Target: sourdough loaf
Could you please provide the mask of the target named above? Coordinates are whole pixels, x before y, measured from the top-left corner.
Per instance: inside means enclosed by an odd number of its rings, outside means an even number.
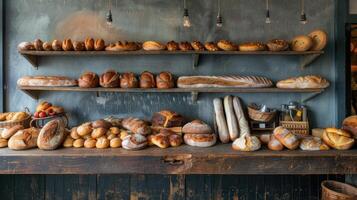
[[[179,88],[193,88],[216,87],[239,88],[250,87],[270,87],[273,85],[271,80],[268,79],[268,78],[256,76],[230,76],[180,76],[177,83]]]

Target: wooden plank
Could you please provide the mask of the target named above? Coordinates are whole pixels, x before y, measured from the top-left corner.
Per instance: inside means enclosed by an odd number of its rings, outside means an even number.
[[[105,200],[118,199],[129,199],[130,195],[130,175],[110,175],[98,174],[97,177],[97,199]]]
[[[65,194],[64,185],[65,182],[64,177],[63,175],[47,175],[45,176],[46,180],[45,187],[46,188],[45,193],[45,199],[48,200],[59,200],[63,199],[63,195]]]
[[[185,199],[185,187],[186,189],[185,180],[186,175],[169,175],[169,179],[170,185],[169,189],[168,200],[181,200]]]
[[[45,189],[45,176],[43,175],[15,175],[14,178],[14,199],[16,199],[39,200],[44,199]]]
[[[287,150],[280,152],[275,152],[267,150],[262,150],[255,152],[243,152],[233,151],[228,143],[227,145],[220,144],[210,148],[197,148],[185,145],[177,148],[169,148],[164,150],[153,147],[139,151],[127,151],[123,149],[107,149],[103,150],[93,149],[61,149],[54,151],[43,151],[35,149],[24,151],[14,151],[7,149],[0,149],[0,157],[4,161],[0,163],[0,173],[5,174],[82,174],[115,173],[122,174],[129,173],[152,174],[350,174],[357,173],[357,166],[354,164],[357,157],[357,150],[339,151],[335,150],[325,151],[309,152],[297,150],[292,152]],[[172,164],[167,160],[177,160],[179,164]],[[50,169],[47,163],[51,163]]]
[[[131,176],[130,185],[130,200],[141,200],[162,199],[168,199],[169,195],[170,186],[169,184],[170,180],[169,176],[155,175],[133,175]]]
[[[212,189],[211,185],[212,181],[212,176],[210,175],[190,175],[186,176],[186,194],[185,196],[187,200],[204,199],[209,200],[214,199],[212,196]]]
[[[5,0],[0,0],[0,12],[1,10],[0,19],[0,80],[0,112],[4,112],[5,108],[4,107],[5,104],[4,99],[5,94],[4,85],[5,80],[4,75],[4,68],[5,64],[4,59],[4,44],[5,22],[4,24],[5,18]]]
[[[16,175],[0,175],[0,186],[1,184],[0,195],[1,199],[12,200],[14,199],[14,193],[16,192],[14,186],[15,188],[14,181],[14,176]]]
[[[68,199],[79,200],[83,199],[94,200],[98,199],[96,197],[96,175],[64,175],[64,179],[63,185],[64,188],[63,199]],[[92,165],[91,167],[95,168],[96,167]]]

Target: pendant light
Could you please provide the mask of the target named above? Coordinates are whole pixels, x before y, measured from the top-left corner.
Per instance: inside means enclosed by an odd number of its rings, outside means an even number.
[[[188,8],[187,10],[186,0],[184,0],[184,11],[183,22],[183,26],[187,28],[191,27],[191,23],[189,17]]]
[[[266,18],[265,23],[270,24],[271,23],[270,16],[270,11],[269,0],[266,0]]]
[[[305,7],[304,0],[301,0],[300,4],[301,2],[301,8],[300,23],[302,24],[306,24],[307,23],[307,19],[305,11]]]
[[[109,0],[108,7],[108,11],[106,15],[106,21],[108,26],[112,26],[113,19],[112,16],[111,5],[112,7],[111,2],[111,0]]]
[[[218,8],[218,12],[216,21],[216,25],[219,29],[220,28],[223,26],[223,22],[221,14],[221,0],[217,0]]]

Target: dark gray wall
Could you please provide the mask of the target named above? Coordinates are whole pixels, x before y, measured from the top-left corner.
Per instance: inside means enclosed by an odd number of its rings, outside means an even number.
[[[6,110],[21,110],[26,106],[34,109],[37,103],[28,96],[16,89],[16,81],[20,76],[41,74],[50,75],[64,75],[76,78],[85,70],[91,70],[99,73],[111,68],[120,72],[131,71],[138,73],[147,70],[157,73],[164,70],[170,71],[176,75],[192,75],[199,74],[216,75],[231,74],[254,75],[265,75],[274,81],[291,76],[307,74],[319,74],[329,79],[332,84],[327,91],[307,104],[312,108],[311,118],[314,126],[330,126],[336,124],[336,96],[334,90],[335,71],[334,60],[334,0],[307,0],[308,25],[299,24],[299,1],[277,0],[272,1],[271,9],[272,25],[265,24],[264,0],[237,1],[233,0],[222,0],[222,9],[224,20],[224,26],[221,31],[215,28],[216,0],[187,0],[193,27],[186,31],[182,26],[182,1],[146,0],[113,0],[114,28],[108,29],[103,19],[107,8],[106,1],[88,0],[6,0],[6,22],[5,64],[7,91]],[[265,41],[271,38],[291,39],[295,35],[307,33],[319,27],[329,33],[329,43],[325,54],[306,70],[301,71],[298,66],[298,59],[294,57],[268,56],[208,56],[203,58],[197,71],[191,68],[191,59],[185,56],[93,57],[62,57],[41,59],[39,71],[34,70],[26,60],[17,53],[16,46],[23,41],[31,41],[37,38],[45,40],[60,39],[67,37],[81,39],[86,35],[103,37],[108,40],[124,39],[142,41],[151,39],[163,41],[172,40],[180,41],[197,39],[203,41],[229,39],[235,42],[252,41]],[[100,118],[109,115],[128,115],[149,118],[153,112],[165,108],[174,109],[191,118],[199,118],[212,122],[212,99],[217,96],[224,96],[224,94],[201,95],[197,104],[191,104],[189,95],[173,94],[101,94],[99,98],[93,93],[45,93],[41,98],[65,107],[70,112],[72,124],[77,124],[86,120]],[[291,100],[300,100],[304,96],[297,94],[237,94],[247,103],[254,102],[267,104],[276,107]]]

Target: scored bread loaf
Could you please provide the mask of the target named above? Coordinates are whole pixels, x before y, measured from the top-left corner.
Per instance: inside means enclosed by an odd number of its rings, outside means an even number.
[[[45,150],[53,150],[57,148],[61,145],[65,138],[66,134],[65,129],[65,125],[63,121],[59,119],[54,119],[56,120],[49,121],[41,130],[37,139],[37,145],[40,149]]]
[[[39,133],[39,129],[33,128],[27,128],[29,129],[20,130],[13,135],[9,140],[8,143],[8,147],[13,150],[23,150],[33,148],[37,146],[37,140]]]
[[[291,150],[292,150],[296,149],[299,145],[299,141],[298,137],[291,132],[287,129],[281,126],[275,128],[273,132],[275,138],[286,147]]]
[[[78,84],[77,80],[74,80],[67,77],[61,76],[26,76],[21,78],[17,81],[17,85],[20,86],[44,86],[48,87],[53,86],[77,86]]]
[[[232,76],[180,76],[177,82],[179,88],[194,88],[217,87],[222,87],[233,88],[238,87],[242,88],[247,87],[270,87],[273,85],[272,81],[267,78],[263,77],[255,76],[236,76],[232,75]]]
[[[125,129],[129,130],[134,133],[143,135],[147,135],[151,133],[151,129],[146,122],[137,118],[130,117],[128,118],[127,118],[122,121],[122,125]]]
[[[306,76],[304,76],[294,77],[279,81],[277,84],[277,87],[280,88],[299,88],[303,89],[310,88],[326,88],[330,85],[328,81],[320,76],[310,75]]]

